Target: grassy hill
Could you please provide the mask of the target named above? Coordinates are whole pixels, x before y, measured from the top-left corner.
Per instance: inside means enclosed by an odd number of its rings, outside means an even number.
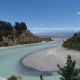
[[[79,32],[77,33],[76,33],[70,38],[65,41],[64,40],[63,47],[75,50],[79,50],[80,52],[80,32]]]

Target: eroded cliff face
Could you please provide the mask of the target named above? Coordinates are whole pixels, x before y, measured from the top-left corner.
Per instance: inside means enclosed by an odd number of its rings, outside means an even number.
[[[0,46],[7,46],[21,44],[25,44],[39,42],[40,41],[35,35],[28,30],[23,30],[19,32],[18,31],[14,32],[16,33],[12,32],[14,34],[11,34],[5,37],[6,36],[1,36],[0,39]]]
[[[32,33],[28,30],[24,31],[23,31],[16,39],[18,43],[23,43],[21,44],[26,43],[30,43],[39,42],[39,39]]]

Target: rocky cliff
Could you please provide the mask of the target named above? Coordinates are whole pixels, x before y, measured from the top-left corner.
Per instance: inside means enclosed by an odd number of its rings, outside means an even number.
[[[20,33],[22,34],[17,33],[17,31],[14,35],[2,36],[0,38],[1,38],[0,41],[0,46],[7,46],[20,44],[24,44],[33,43],[40,42],[40,39],[39,39],[32,33],[28,30],[24,30]]]
[[[52,41],[51,40],[50,38],[40,38],[36,36],[29,30],[28,31],[27,25],[23,22],[19,22],[21,23],[16,22],[15,25],[12,25],[10,22],[0,21],[0,46],[7,46],[21,44],[25,44],[38,42],[45,41],[50,41],[48,40]]]

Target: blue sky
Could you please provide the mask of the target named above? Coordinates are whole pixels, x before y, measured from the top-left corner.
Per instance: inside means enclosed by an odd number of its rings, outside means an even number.
[[[69,30],[77,28],[78,30],[80,27],[80,0],[0,0],[0,20],[8,21],[12,23],[13,25],[16,21],[19,22],[23,21],[27,24],[28,28],[34,31],[37,30],[45,30],[49,31],[47,30],[63,29],[71,29]]]

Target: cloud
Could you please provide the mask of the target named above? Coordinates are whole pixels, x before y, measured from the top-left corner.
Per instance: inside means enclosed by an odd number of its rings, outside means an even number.
[[[48,32],[61,31],[80,31],[80,28],[44,28],[46,27],[40,28],[35,27],[33,28],[29,28],[32,32],[37,33],[44,32]]]
[[[80,15],[80,12],[77,12],[78,15]]]

